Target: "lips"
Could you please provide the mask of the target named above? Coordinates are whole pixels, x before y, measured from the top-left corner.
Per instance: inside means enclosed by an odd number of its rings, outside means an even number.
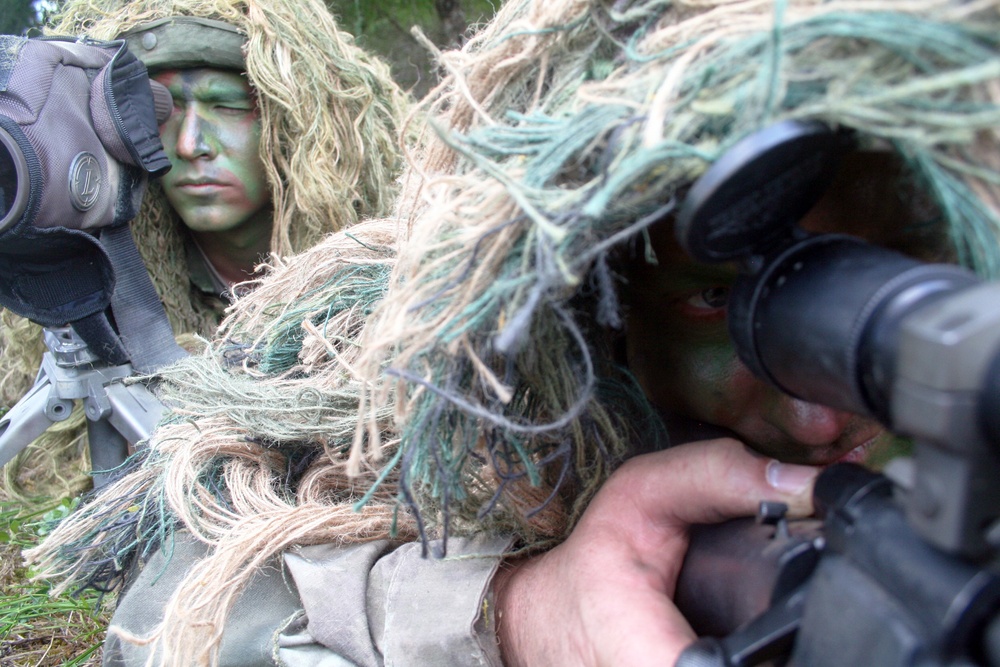
[[[833,463],[849,462],[858,463],[864,463],[869,451],[872,447],[879,436],[876,435],[850,450],[832,462]]]
[[[173,187],[180,190],[191,193],[205,193],[214,192],[220,189],[230,187],[231,184],[224,179],[203,174],[201,175],[189,175],[181,177],[174,181]]]
[[[226,183],[210,179],[183,179],[175,182],[175,187],[183,189],[197,190],[206,189],[228,187]]]

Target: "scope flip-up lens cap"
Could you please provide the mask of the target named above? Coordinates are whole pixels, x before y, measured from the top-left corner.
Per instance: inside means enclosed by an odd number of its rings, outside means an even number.
[[[26,207],[29,194],[28,166],[20,147],[14,139],[7,131],[0,127],[0,232],[5,231],[20,219]]]
[[[834,178],[839,156],[854,143],[850,133],[836,130],[818,121],[785,120],[753,133],[737,142],[695,182],[681,206],[675,226],[678,241],[688,254],[697,260],[710,263],[742,259],[761,250],[777,239],[784,238],[805,213],[819,200]]]

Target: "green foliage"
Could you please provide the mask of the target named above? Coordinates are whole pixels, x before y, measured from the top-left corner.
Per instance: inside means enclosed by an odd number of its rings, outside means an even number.
[[[80,501],[66,499],[58,502],[38,503],[29,508],[12,502],[0,502],[0,665],[37,665],[75,667],[98,665],[100,661],[100,649],[108,619],[108,612],[103,607],[98,593],[89,592],[76,596],[51,597],[49,585],[30,581],[30,572],[22,565],[21,550],[35,545],[55,521],[69,513]]]
[[[40,34],[40,28],[56,13],[67,0],[0,0],[0,34],[19,35],[31,34],[33,36]]]
[[[390,26],[408,32],[411,26],[418,25],[430,35],[437,32],[442,20],[434,0],[328,0],[328,5],[340,21],[342,26],[360,38],[367,38]],[[458,4],[468,26],[489,19],[495,12],[499,0],[462,0]]]
[[[435,81],[434,68],[430,52],[410,32],[415,25],[439,48],[448,48],[461,43],[463,36],[469,29],[490,19],[500,4],[500,0],[327,0],[327,4],[344,29],[356,36],[359,45],[379,55],[390,64],[395,79],[405,89],[410,89],[416,98],[425,93]]]

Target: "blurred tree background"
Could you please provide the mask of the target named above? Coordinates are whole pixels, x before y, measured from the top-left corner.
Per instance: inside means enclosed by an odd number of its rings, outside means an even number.
[[[412,91],[417,99],[427,92],[437,80],[432,55],[410,32],[415,25],[437,46],[443,49],[458,46],[475,26],[488,21],[499,7],[501,0],[325,0],[343,28],[357,37],[359,45],[382,56],[391,65],[394,77],[403,88]]]
[[[429,90],[436,80],[433,57],[410,31],[417,26],[433,44],[443,49],[460,45],[469,31],[492,17],[501,0],[325,0],[343,28],[354,35],[361,46],[383,57],[390,65],[398,83],[419,98]],[[0,0],[0,34],[22,34],[43,24],[49,14],[56,11],[62,0]]]
[[[39,3],[34,0],[0,0],[0,34],[20,35],[30,28],[38,25],[41,20]]]

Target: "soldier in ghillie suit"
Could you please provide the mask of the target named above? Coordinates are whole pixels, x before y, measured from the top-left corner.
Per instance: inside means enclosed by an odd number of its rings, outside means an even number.
[[[106,40],[126,38],[133,53],[174,93],[175,110],[160,132],[174,169],[152,186],[131,228],[175,332],[190,345],[194,335],[211,335],[219,323],[232,285],[249,280],[270,252],[281,258],[310,247],[325,234],[346,228],[363,217],[387,215],[396,193],[395,185],[402,163],[397,138],[408,102],[383,64],[354,45],[319,0],[297,2],[222,0],[171,2],[108,0],[68,1],[48,33]],[[6,469],[8,490],[39,494],[73,493],[87,483],[83,415],[78,409],[69,420],[59,423],[36,441],[27,455]],[[5,311],[0,332],[2,404],[10,407],[31,387],[43,350],[40,327]]]
[[[692,633],[670,601],[690,524],[753,513],[761,499],[784,500],[794,515],[807,514],[816,466],[878,450],[885,435],[873,421],[786,397],[748,374],[725,339],[725,295],[731,269],[699,270],[671,244],[671,204],[737,141],[785,119],[812,120],[853,131],[859,145],[824,198],[800,221],[808,230],[847,230],[933,258],[950,257],[992,278],[1000,268],[1000,151],[1000,2],[723,2],[513,0],[459,52],[441,56],[448,77],[426,102],[430,119],[413,173],[421,187],[403,198],[402,218],[363,223],[299,256],[238,301],[211,350],[163,372],[164,398],[177,411],[131,462],[131,471],[66,520],[30,558],[40,571],[71,586],[130,584],[110,629],[105,658],[112,664],[142,664],[149,656],[165,664],[436,664],[671,664]],[[714,439],[685,445],[683,432]]]

